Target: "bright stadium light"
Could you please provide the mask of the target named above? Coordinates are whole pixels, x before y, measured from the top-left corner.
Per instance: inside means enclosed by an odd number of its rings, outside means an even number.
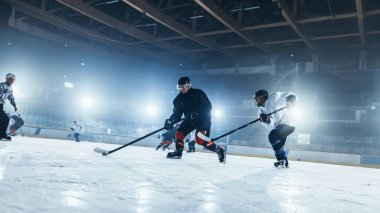
[[[298,106],[294,106],[294,107],[289,109],[290,114],[291,118],[295,120],[296,122],[302,119],[304,115],[303,111],[301,107],[297,105]]]
[[[86,109],[88,109],[92,107],[94,103],[93,99],[91,97],[87,96],[81,99],[81,106]]]
[[[156,117],[158,114],[158,109],[157,105],[153,104],[148,104],[146,107],[145,111],[148,116],[151,117]]]
[[[13,94],[16,98],[21,99],[19,98],[24,98],[25,96],[26,95],[22,92],[20,90],[18,86],[19,85],[14,85],[12,86],[13,90]]]
[[[67,88],[71,89],[74,88],[74,84],[70,82],[64,82],[64,87]]]
[[[217,109],[213,109],[213,116],[218,119],[220,119],[223,115],[223,111],[219,108],[215,108]]]

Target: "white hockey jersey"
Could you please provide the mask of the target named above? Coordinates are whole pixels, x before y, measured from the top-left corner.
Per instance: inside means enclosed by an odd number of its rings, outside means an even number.
[[[82,126],[74,123],[70,126],[70,130],[71,129],[76,133],[81,134],[82,132]]]
[[[16,104],[14,100],[13,91],[12,86],[7,85],[7,83],[5,82],[1,83],[0,84],[0,104],[3,105],[4,105],[6,100],[8,99],[13,106],[16,106]]]
[[[286,92],[274,92],[269,95],[268,98],[265,103],[265,106],[261,107],[259,107],[258,114],[259,118],[262,113],[268,114],[276,110],[286,106],[286,98],[291,95],[295,95],[294,93],[290,92],[284,93]],[[284,109],[284,110],[278,112],[270,116],[270,122],[269,124],[262,122],[260,123],[269,129],[271,130],[281,124],[290,124],[289,117],[289,113],[288,109]],[[298,99],[299,98],[296,98],[296,104]]]

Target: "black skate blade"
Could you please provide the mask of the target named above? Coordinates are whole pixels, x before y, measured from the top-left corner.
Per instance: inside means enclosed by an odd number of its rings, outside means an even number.
[[[181,159],[181,157],[177,157],[179,156],[175,157],[165,157],[168,159]]]
[[[285,163],[283,163],[275,162],[274,165],[274,167],[278,169],[285,168],[286,169],[290,167],[288,166],[286,166]]]
[[[226,164],[226,155],[227,157],[226,152],[224,149],[224,161],[221,163]]]
[[[223,159],[224,157],[223,161],[220,161],[220,158],[219,161],[221,163],[226,164],[226,150],[225,152],[224,148],[218,147],[221,149],[223,149]],[[219,156],[218,155],[218,157],[219,157]]]
[[[224,150],[224,164],[226,164],[226,160],[227,154],[226,150]]]

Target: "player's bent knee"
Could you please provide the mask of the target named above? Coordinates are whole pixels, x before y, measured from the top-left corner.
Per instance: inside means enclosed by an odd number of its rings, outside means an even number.
[[[268,137],[269,140],[272,145],[272,146],[277,144],[281,142],[281,138],[279,134],[277,129],[275,129],[271,131]]]
[[[294,126],[286,125],[280,125],[278,129],[279,129],[278,132],[281,138],[285,138],[291,134],[295,131],[295,127]]]
[[[200,145],[203,145],[204,141],[203,139],[202,139],[197,136],[196,137],[196,143]]]
[[[177,131],[175,136],[177,140],[182,140],[183,141],[186,136],[185,135],[185,134],[179,131]]]
[[[198,134],[196,134],[196,143],[200,145],[204,145],[206,141],[205,142],[202,138],[198,137]],[[206,132],[207,131],[200,131],[200,134],[201,132],[204,136]]]

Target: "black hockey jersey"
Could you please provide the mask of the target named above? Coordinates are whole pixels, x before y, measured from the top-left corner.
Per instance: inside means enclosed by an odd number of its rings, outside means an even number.
[[[189,114],[194,113],[198,113],[200,118],[205,119],[211,119],[211,115],[212,105],[207,96],[202,90],[198,89],[190,88],[187,93],[183,94],[181,93],[180,92],[174,100],[173,103],[174,106],[173,113],[170,118],[171,121],[176,122],[180,120],[182,115],[188,116]]]

